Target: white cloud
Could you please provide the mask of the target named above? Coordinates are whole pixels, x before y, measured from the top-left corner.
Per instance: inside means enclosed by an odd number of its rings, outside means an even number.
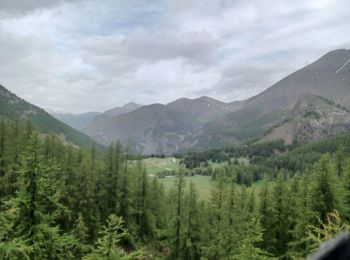
[[[40,106],[70,112],[82,112],[92,110],[104,110],[131,101],[144,103],[167,102],[183,96],[210,95],[227,101],[247,98],[267,88],[277,80],[321,56],[328,51],[338,48],[349,48],[350,42],[348,35],[350,7],[346,0],[302,0],[288,1],[270,0],[240,1],[223,0],[217,1],[203,0],[130,1],[66,0],[45,1],[41,0],[3,0],[0,4],[0,59],[0,83],[21,96]]]

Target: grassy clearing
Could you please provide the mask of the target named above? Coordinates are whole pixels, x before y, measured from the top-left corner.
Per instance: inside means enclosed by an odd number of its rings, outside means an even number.
[[[180,160],[173,157],[167,157],[165,158],[148,158],[143,160],[144,163],[146,167],[147,171],[150,175],[153,175],[162,172],[167,171],[171,171],[176,170],[180,168]]]
[[[165,158],[148,158],[143,160],[148,172],[150,175],[154,175],[161,172],[178,170],[181,166],[180,165],[180,160],[175,158],[176,157],[167,157]],[[227,161],[220,162],[220,163],[209,161],[209,165],[215,169],[229,164]],[[239,163],[248,165],[249,164],[249,160],[245,158],[238,158]]]
[[[188,188],[191,181],[194,183],[198,194],[199,198],[204,199],[209,199],[210,197],[210,193],[212,185],[211,176],[192,176],[190,177],[185,177],[186,187],[187,188]],[[160,184],[161,182],[164,186],[166,190],[170,190],[174,185],[176,178],[177,177],[168,177],[164,178],[159,178]]]

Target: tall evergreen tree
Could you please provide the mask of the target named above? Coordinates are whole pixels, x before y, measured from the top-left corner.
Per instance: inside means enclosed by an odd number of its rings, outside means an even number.
[[[101,259],[102,260],[124,260],[141,259],[143,252],[141,251],[137,251],[129,254],[120,246],[121,240],[127,235],[127,231],[123,227],[123,219],[112,214],[108,219],[106,225],[101,232],[101,237],[98,241],[95,248],[91,254],[87,255],[84,259],[89,260]]]
[[[76,241],[72,236],[66,234],[62,234],[58,226],[54,225],[56,217],[62,206],[59,201],[59,192],[54,187],[50,186],[50,180],[53,176],[53,169],[48,168],[48,163],[44,160],[41,151],[41,143],[38,134],[35,133],[30,136],[29,144],[23,157],[22,164],[20,171],[19,185],[20,189],[15,197],[9,200],[6,204],[5,211],[1,213],[0,232],[0,240],[3,244],[5,248],[17,243],[21,244],[20,248],[27,247],[28,254],[31,259],[60,259],[64,258],[73,259],[72,249]],[[6,250],[0,252],[6,260]]]
[[[315,166],[313,174],[313,181],[310,194],[310,208],[314,213],[322,222],[326,222],[327,214],[330,213],[335,209],[339,209],[338,199],[338,195],[334,187],[334,172],[332,171],[330,155],[326,153]],[[313,220],[316,221],[316,218]]]
[[[190,182],[189,190],[186,201],[187,201],[186,209],[187,213],[186,224],[185,245],[184,252],[184,259],[191,260],[200,259],[200,245],[202,234],[200,218],[201,218],[200,212],[198,207],[197,196],[194,183]]]

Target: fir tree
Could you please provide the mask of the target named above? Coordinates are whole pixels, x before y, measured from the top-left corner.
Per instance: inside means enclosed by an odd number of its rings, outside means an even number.
[[[121,217],[118,217],[112,214],[108,219],[106,225],[101,232],[101,237],[98,241],[92,253],[87,255],[84,259],[89,260],[89,259],[93,260],[97,259],[106,260],[124,260],[141,259],[143,252],[141,251],[137,251],[129,254],[120,246],[121,240],[127,235],[127,231],[123,228],[123,221]]]

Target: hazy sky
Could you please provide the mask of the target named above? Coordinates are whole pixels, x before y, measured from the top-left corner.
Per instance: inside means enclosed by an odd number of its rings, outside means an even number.
[[[350,4],[348,0],[177,0],[60,0],[0,0],[0,83],[18,95],[39,106],[65,112],[101,111],[133,101],[145,104],[157,102],[165,103],[181,97],[195,97],[206,95],[226,101],[245,99],[264,90],[283,77],[309,63],[331,50],[341,48],[350,48]]]

